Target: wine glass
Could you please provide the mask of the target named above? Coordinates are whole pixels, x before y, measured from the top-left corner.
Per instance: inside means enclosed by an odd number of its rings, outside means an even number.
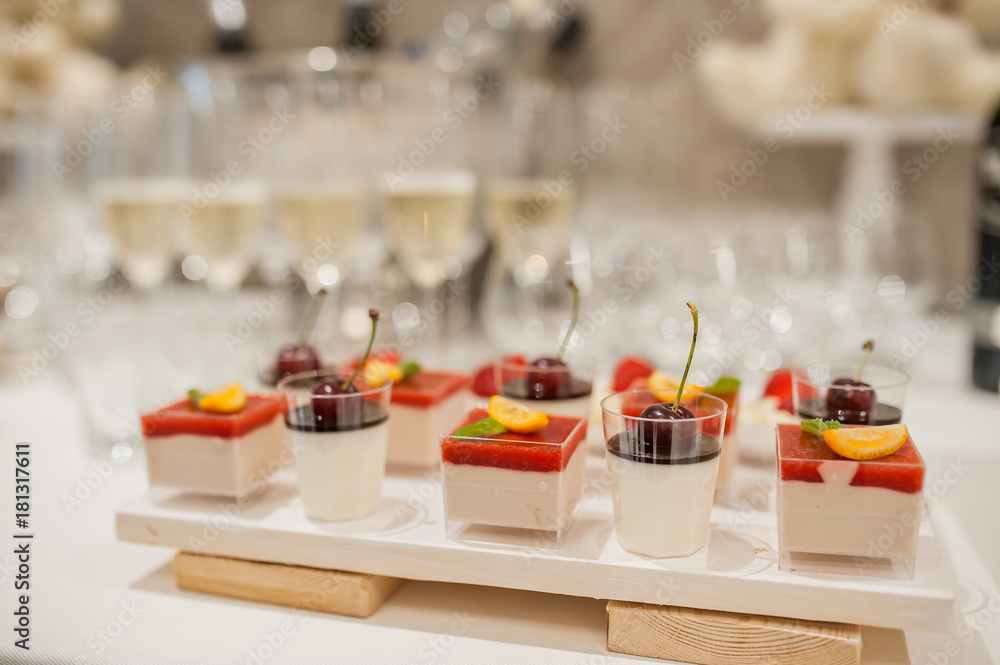
[[[120,88],[112,99],[119,101],[125,94],[133,102],[125,114],[110,102],[100,106],[107,114],[96,118],[96,127],[110,128],[93,149],[91,175],[91,196],[97,207],[102,225],[111,242],[115,259],[130,283],[143,289],[150,289],[163,284],[173,265],[173,235],[180,219],[180,205],[186,192],[185,179],[188,147],[184,130],[184,109],[176,89],[165,83],[147,92],[142,101],[137,101],[136,86],[123,93]]]

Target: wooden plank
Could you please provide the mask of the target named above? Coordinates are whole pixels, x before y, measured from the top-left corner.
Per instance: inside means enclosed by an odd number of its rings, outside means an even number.
[[[923,520],[914,579],[883,579],[866,569],[847,567],[819,575],[816,571],[783,571],[778,568],[776,518],[773,511],[714,505],[709,543],[690,557],[652,559],[625,552],[617,541],[604,461],[596,458],[589,468],[581,501],[559,550],[529,536],[516,545],[472,543],[447,538],[440,483],[433,473],[390,474],[384,479],[382,504],[375,514],[360,520],[326,523],[308,520],[303,514],[292,471],[279,472],[266,492],[249,504],[179,492],[157,492],[119,511],[117,519],[118,538],[203,554],[418,580],[474,584],[603,599],[610,599],[921,631],[949,630],[954,602],[954,591],[931,522]],[[764,485],[774,474],[766,471],[743,478],[752,488]],[[740,483],[740,475],[756,471],[740,466],[734,479]]]
[[[371,574],[326,570],[180,552],[175,557],[173,567],[176,583],[182,589],[242,599],[358,617],[369,617],[403,583],[402,579]]]
[[[611,651],[633,655],[658,658],[702,665],[747,665],[757,663],[772,665],[857,665],[861,662],[862,643],[860,626],[827,622],[808,622],[774,617],[617,601],[611,600],[607,606],[607,647]]]

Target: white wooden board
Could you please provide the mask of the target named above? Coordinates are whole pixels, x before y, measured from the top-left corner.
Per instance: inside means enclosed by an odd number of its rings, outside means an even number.
[[[851,566],[821,574],[806,570],[784,571],[778,569],[776,517],[773,511],[773,472],[743,468],[737,470],[735,498],[730,507],[714,506],[709,544],[687,558],[651,559],[624,552],[615,537],[608,475],[602,458],[589,458],[588,475],[575,519],[559,550],[542,540],[528,538],[520,545],[501,545],[453,541],[446,538],[440,485],[433,473],[390,473],[385,480],[381,510],[366,519],[342,523],[310,522],[302,513],[293,470],[280,471],[266,491],[242,507],[235,500],[154,489],[150,496],[118,511],[117,532],[122,540],[161,545],[198,553],[421,580],[467,583],[579,596],[912,630],[949,630],[954,598],[949,576],[929,520],[925,517],[921,531],[914,579],[887,579]]]

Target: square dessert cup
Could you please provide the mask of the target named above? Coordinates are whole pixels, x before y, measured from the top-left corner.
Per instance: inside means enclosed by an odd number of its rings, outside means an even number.
[[[464,373],[421,369],[417,374],[393,385],[391,398],[387,458],[388,463],[416,467],[436,467],[440,461],[440,435],[464,416],[469,406],[469,388],[472,378]]]
[[[490,416],[486,410],[477,407],[440,437],[445,510],[448,538],[545,547],[559,546],[572,521],[572,514],[582,489],[587,456],[583,448],[585,419],[551,414],[546,426],[534,433],[524,434],[510,432],[485,436],[455,437],[456,430]]]
[[[536,366],[501,358],[494,363],[495,380],[498,394],[520,402],[530,408],[547,414],[584,419],[584,438],[586,436],[595,367],[596,363],[591,357],[565,357],[563,365]]]
[[[725,419],[724,436],[720,440],[722,447],[719,459],[719,468],[716,481],[715,499],[724,504],[728,502],[730,497],[730,481],[739,461],[739,451],[738,440],[733,432],[738,414],[739,402],[739,387],[737,384],[733,389],[714,393],[708,393],[726,402],[727,408]],[[650,394],[647,378],[638,378],[633,380],[628,389],[634,391],[645,391],[659,402],[667,402],[672,403],[675,397],[676,388],[670,391],[657,390]],[[647,400],[637,395],[632,398],[633,404],[640,400]],[[690,395],[702,394],[691,392]]]
[[[795,370],[792,375],[792,393],[795,412],[803,419],[836,420],[846,425],[868,425],[877,426],[901,423],[906,388],[910,377],[898,369],[866,363],[860,380],[868,386],[837,386],[833,383],[839,379],[854,379],[858,366],[817,362]],[[850,408],[836,408],[843,405]]]
[[[701,393],[685,393],[680,404],[690,411],[690,417],[677,419],[641,417],[646,407],[664,402],[649,389],[621,391],[608,397],[602,403],[607,465],[613,476],[612,495],[617,536],[623,548],[633,553],[656,558],[692,555],[708,541],[710,517],[723,444],[727,405],[723,399]]]
[[[285,423],[295,460],[298,483],[304,511],[308,518],[327,521],[358,519],[374,513],[380,505],[388,442],[390,402],[392,383],[388,377],[379,377],[379,385],[371,385],[362,374],[353,381],[358,392],[316,395],[313,391],[323,384],[341,385],[352,375],[353,367],[305,372],[288,376],[277,384],[286,405]]]
[[[925,469],[924,462],[911,437],[896,453],[878,459],[858,461],[842,457],[829,448],[821,436],[802,430],[801,425],[783,424],[776,427],[778,470],[777,510],[781,568],[800,567],[794,555],[808,555],[800,560],[831,564],[829,570],[852,571],[856,574],[903,573],[903,577],[912,577],[921,517],[922,492]]]
[[[292,461],[283,422],[283,402],[278,395],[250,394],[243,410],[232,414],[209,413],[198,409],[186,399],[141,416],[149,482],[151,486],[162,486],[194,492],[225,496],[241,496],[256,488],[260,488],[269,476]]]

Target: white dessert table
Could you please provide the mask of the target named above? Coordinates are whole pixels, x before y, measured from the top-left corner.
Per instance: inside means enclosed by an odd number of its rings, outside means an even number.
[[[12,447],[15,441],[31,440],[34,471],[31,652],[13,649],[9,624],[1,622],[0,663],[300,663],[304,662],[399,663],[543,663],[568,664],[661,662],[606,651],[605,601],[461,584],[409,582],[369,619],[358,619],[183,592],[175,587],[170,567],[175,550],[116,541],[114,511],[144,495],[146,488],[141,464],[128,462],[101,478],[83,452],[73,396],[51,374],[26,386],[16,383],[0,384],[0,438],[7,453],[0,453],[0,498],[13,496]],[[964,331],[946,331],[922,352],[912,369],[916,383],[907,400],[908,420],[928,461],[928,481],[946,483],[933,511],[934,525],[956,578],[957,614],[951,634],[863,628],[864,664],[947,662],[951,665],[1000,663],[1000,613],[989,608],[1000,608],[1000,534],[996,528],[1000,502],[1000,434],[1000,402],[996,397],[965,390]],[[14,598],[11,546],[0,546],[0,616],[12,617]],[[80,504],[67,508],[68,501],[89,480],[93,486]],[[969,469],[954,482],[947,485],[949,464]]]

